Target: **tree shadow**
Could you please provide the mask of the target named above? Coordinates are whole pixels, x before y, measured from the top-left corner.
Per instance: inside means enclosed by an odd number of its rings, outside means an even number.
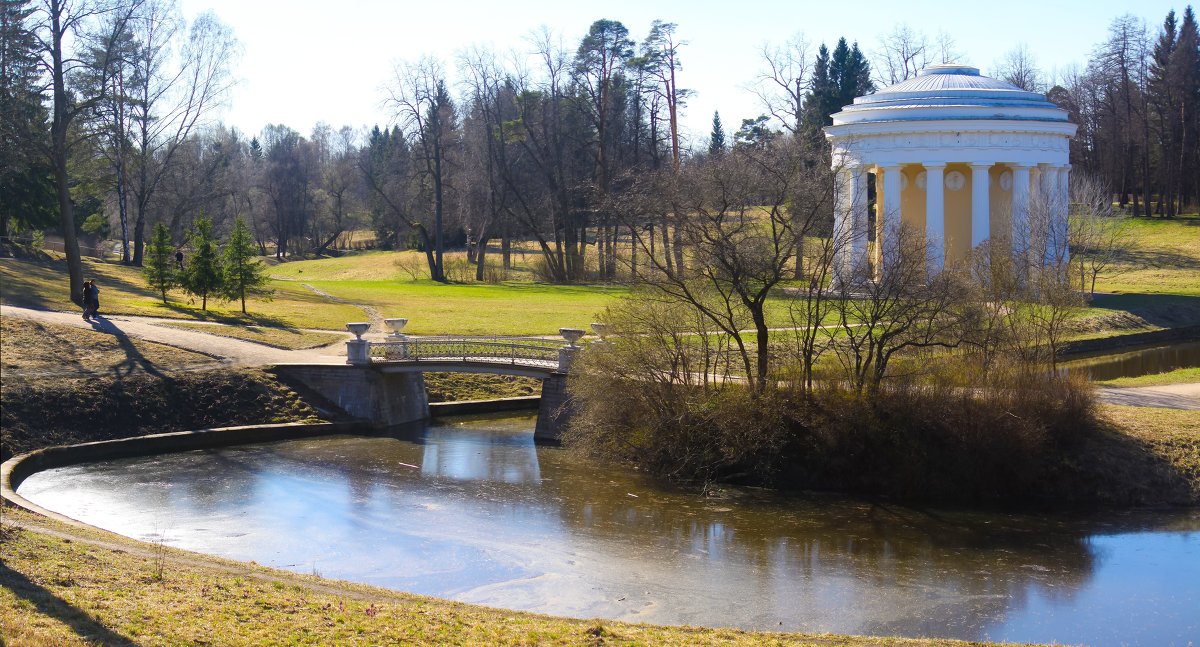
[[[235,315],[219,314],[203,310],[195,310],[194,308],[175,303],[167,302],[163,307],[194,320],[231,325],[251,325],[275,328],[293,332],[301,330],[280,317],[258,314],[241,314]]]
[[[66,625],[85,642],[89,644],[118,645],[136,645],[137,643],[101,624],[95,617],[81,609],[70,604],[49,590],[31,580],[23,574],[14,570],[0,560],[0,585],[31,604],[42,614],[56,619]]]
[[[1152,325],[1168,328],[1196,325],[1200,325],[1200,296],[1172,294],[1096,294],[1090,303],[1094,307],[1127,312],[1140,318]]]
[[[1128,265],[1138,268],[1172,268],[1188,270],[1195,270],[1200,269],[1200,258],[1167,250],[1156,249],[1152,250],[1142,249],[1114,250],[1114,262]],[[1091,250],[1081,250],[1086,254]]]
[[[98,315],[90,320],[93,330],[112,335],[117,341],[126,356],[125,360],[111,367],[113,377],[120,379],[139,370],[161,379],[167,379],[165,375],[149,360],[143,356],[133,343],[129,336],[112,321]]]

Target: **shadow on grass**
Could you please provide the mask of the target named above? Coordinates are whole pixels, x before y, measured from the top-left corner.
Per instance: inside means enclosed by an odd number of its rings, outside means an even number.
[[[116,645],[136,645],[137,643],[106,627],[90,614],[70,604],[46,588],[32,581],[22,573],[14,570],[0,560],[0,586],[11,591],[18,597],[32,604],[37,611],[44,615],[55,619],[66,625],[85,642],[89,644]]]
[[[281,318],[259,314],[231,315],[214,313],[174,303],[169,302],[161,306],[193,320],[231,325],[250,325],[276,328],[291,332],[297,332],[301,330]]]
[[[1196,325],[1200,325],[1200,296],[1165,294],[1096,294],[1091,301],[1093,307],[1122,311],[1135,315],[1153,325],[1168,328]]]
[[[169,379],[149,360],[140,353],[127,334],[123,331],[113,322],[98,314],[90,320],[94,330],[111,335],[115,338],[126,356],[125,360],[115,365],[111,369],[113,376],[119,379],[140,370],[161,379]]]
[[[1160,249],[1153,250],[1141,249],[1129,249],[1117,251],[1115,261],[1122,264],[1126,264],[1138,268],[1167,268],[1185,270],[1200,270],[1200,258],[1188,255]],[[1085,255],[1092,250],[1081,250]]]

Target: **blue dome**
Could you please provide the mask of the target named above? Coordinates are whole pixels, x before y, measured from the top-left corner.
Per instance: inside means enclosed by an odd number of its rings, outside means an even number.
[[[1040,93],[1027,91],[1001,80],[981,75],[977,67],[947,64],[925,68],[917,76],[884,88],[874,93],[854,99],[853,104],[843,107],[842,111],[834,115],[834,124],[898,121],[953,120],[1021,120],[1067,122],[1067,113],[1056,106]]]

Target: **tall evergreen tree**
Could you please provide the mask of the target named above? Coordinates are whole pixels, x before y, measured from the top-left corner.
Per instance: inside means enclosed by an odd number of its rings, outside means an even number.
[[[187,293],[202,298],[202,310],[206,310],[208,294],[220,294],[224,277],[217,239],[214,235],[212,223],[209,219],[202,217],[196,220],[188,238],[193,254],[183,271],[181,284]]]
[[[222,295],[229,300],[240,300],[242,314],[246,313],[246,294],[265,296],[273,291],[263,288],[269,280],[265,266],[255,259],[258,249],[253,240],[250,230],[240,216],[234,220],[234,226],[226,243],[223,256],[223,272]]]
[[[163,302],[167,304],[167,291],[178,285],[179,277],[174,260],[174,248],[169,230],[164,223],[158,222],[154,226],[150,240],[145,251],[146,257],[143,272],[150,287],[160,292]]]
[[[718,111],[714,111],[708,151],[710,155],[719,155],[725,152],[726,148],[726,141],[724,129]]]
[[[6,0],[0,6],[0,236],[8,236],[10,223],[23,227],[41,227],[53,223],[54,194],[50,167],[41,150],[48,135],[46,111],[41,100],[36,37],[26,26],[33,11],[30,1]]]
[[[1190,5],[1185,8],[1179,31],[1179,35],[1170,63],[1175,81],[1180,89],[1180,132],[1178,188],[1180,203],[1196,204],[1195,200],[1200,200],[1200,31],[1194,11]]]

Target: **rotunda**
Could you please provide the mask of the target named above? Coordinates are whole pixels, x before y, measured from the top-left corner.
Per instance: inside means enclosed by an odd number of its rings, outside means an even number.
[[[1069,142],[1078,127],[1044,95],[1024,90],[1000,80],[980,75],[978,68],[960,65],[937,65],[922,70],[917,76],[859,98],[832,116],[833,124],[824,130],[833,152],[833,166],[839,175],[834,234],[850,241],[836,262],[839,270],[871,265],[878,273],[887,236],[901,222],[925,234],[930,246],[930,272],[940,271],[945,263],[964,260],[971,249],[988,240],[1004,241],[1005,250],[1036,252],[1047,263],[1066,260],[1069,159]],[[875,182],[875,231],[869,231],[868,182]]]

